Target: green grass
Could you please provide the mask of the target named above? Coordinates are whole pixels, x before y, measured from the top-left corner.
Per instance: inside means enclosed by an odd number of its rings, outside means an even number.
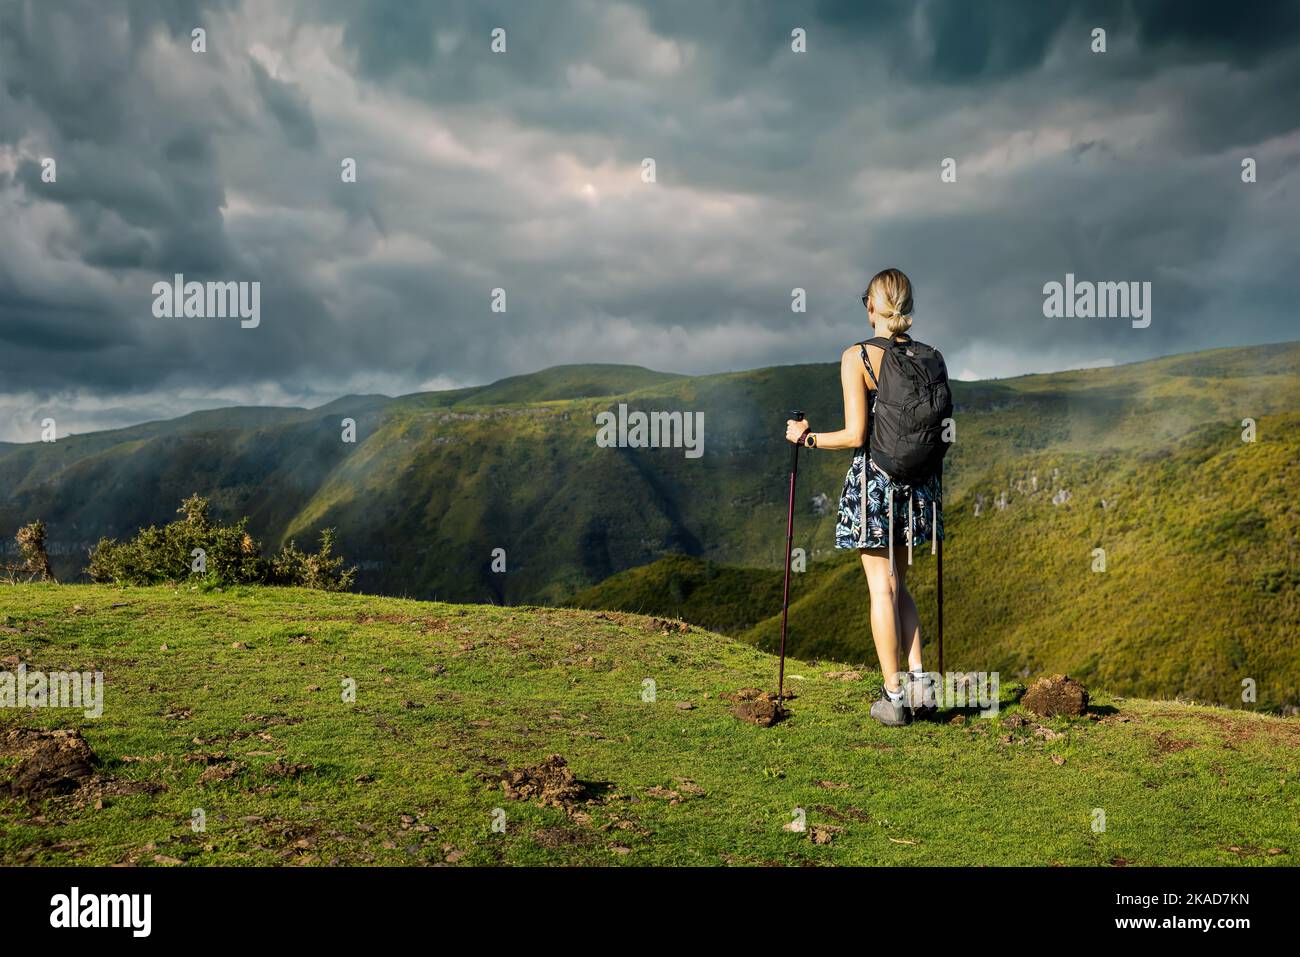
[[[153,863],[156,857],[192,864],[403,864],[457,861],[461,864],[1048,864],[1287,865],[1300,851],[1296,781],[1300,724],[1295,720],[1167,702],[1099,698],[1103,720],[1044,721],[1062,736],[1049,741],[1002,724],[1020,710],[1009,687],[1001,717],[885,729],[865,713],[879,681],[841,682],[824,677],[834,664],[790,661],[793,717],[770,730],[739,723],[718,695],[745,686],[772,687],[776,660],[750,645],[704,631],[666,631],[649,618],[564,609],[456,605],[289,589],[240,588],[224,593],[184,589],[25,585],[0,588],[0,659],[42,670],[103,670],[107,686],[104,714],[0,711],[0,734],[14,727],[80,727],[109,779],[161,784],[161,792],[108,798],[102,808],[62,797],[38,807],[0,798],[0,863]],[[505,800],[491,777],[560,753],[596,796],[575,813]],[[193,755],[223,752],[247,767],[230,780],[201,785]],[[809,823],[843,827],[826,847],[782,828],[802,807]],[[272,773],[276,760],[311,766],[295,779]],[[651,788],[679,789],[681,804],[650,795]],[[356,702],[341,700],[343,679],[357,681]],[[206,832],[189,828],[194,808],[206,811]],[[492,833],[492,814],[505,810],[506,833]],[[1106,812],[1105,832],[1090,827],[1095,807]],[[641,700],[646,678],[656,682],[657,701]],[[705,792],[695,797],[680,792],[683,777]]]

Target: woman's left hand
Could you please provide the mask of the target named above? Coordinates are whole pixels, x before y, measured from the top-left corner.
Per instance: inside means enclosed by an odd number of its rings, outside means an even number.
[[[797,420],[787,419],[786,440],[794,444],[799,444],[803,436],[810,428],[809,423],[805,420]]]

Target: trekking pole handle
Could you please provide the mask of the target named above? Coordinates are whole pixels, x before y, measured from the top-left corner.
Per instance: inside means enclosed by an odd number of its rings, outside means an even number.
[[[800,410],[789,410],[789,416],[795,421],[801,422],[805,420],[805,413]],[[791,459],[793,471],[797,462],[798,454],[800,443],[792,443],[792,455]]]

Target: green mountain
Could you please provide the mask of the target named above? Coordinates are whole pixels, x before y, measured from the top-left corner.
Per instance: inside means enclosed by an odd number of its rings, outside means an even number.
[[[474,388],[401,397],[352,396],[318,409],[225,409],[126,429],[0,449],[0,536],[37,517],[48,523],[57,571],[65,577],[84,566],[84,550],[102,535],[121,537],[171,518],[182,497],[199,491],[225,520],[250,515],[250,531],[273,547],[292,537],[306,543],[322,525],[337,527],[342,554],[359,563],[361,590],[468,601],[557,604],[615,575],[678,554],[771,574],[782,563],[788,455],[781,433],[787,408],[801,406],[819,429],[840,425],[838,369],[821,363],[696,377],[672,376],[628,366],[570,366]],[[1300,412],[1300,343],[1286,343],[1169,357],[1125,366],[954,385],[957,431],[945,478],[951,540],[946,554],[947,618],[954,664],[994,662],[1012,670],[1073,667],[1117,692],[1180,694],[1236,702],[1242,678],[1255,678],[1260,700],[1283,705],[1297,702],[1296,632],[1296,417]],[[852,561],[832,549],[833,511],[848,462],[847,453],[814,453],[803,457],[796,542],[812,563],[796,590],[795,622],[819,609],[799,639],[807,653],[864,658],[867,594]],[[638,410],[703,414],[703,456],[690,458],[682,448],[600,448],[595,417],[622,404]],[[695,619],[771,646],[772,585],[755,585],[753,609],[737,593]],[[917,597],[927,615],[929,556],[920,556],[914,575]],[[1258,441],[1241,442],[1242,419],[1257,421]],[[1091,572],[1093,548],[1106,549],[1107,572]],[[343,418],[356,420],[357,442],[341,441]],[[492,568],[503,551],[505,572]]]

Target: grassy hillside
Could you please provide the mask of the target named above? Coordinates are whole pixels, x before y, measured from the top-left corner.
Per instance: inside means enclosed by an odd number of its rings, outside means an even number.
[[[102,718],[66,711],[0,709],[0,788],[22,779],[15,728],[79,728],[95,756],[93,772],[70,794],[38,800],[0,794],[0,863],[248,864],[868,864],[1287,865],[1300,850],[1296,780],[1300,722],[1176,703],[1100,698],[1091,719],[1027,721],[1006,687],[998,718],[950,715],[903,729],[884,729],[865,715],[878,683],[833,680],[831,663],[790,662],[793,717],[769,730],[739,723],[719,695],[746,686],[771,687],[775,661],[751,646],[700,630],[681,631],[639,616],[552,609],[463,606],[291,590],[241,588],[231,592],[34,585],[0,587],[0,660],[5,668],[103,670],[107,686]],[[566,759],[582,791],[551,807],[508,798],[498,779],[552,755]],[[356,680],[355,703],[342,701],[342,681]],[[808,830],[785,830],[802,808]],[[642,700],[645,679],[655,682],[655,701]],[[195,809],[204,814],[205,831],[192,830]],[[1105,815],[1105,831],[1094,831],[1097,808]]]

